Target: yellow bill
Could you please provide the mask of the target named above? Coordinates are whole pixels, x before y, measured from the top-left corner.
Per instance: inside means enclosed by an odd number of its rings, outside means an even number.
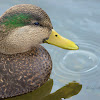
[[[75,43],[70,40],[67,39],[61,36],[53,29],[52,28],[52,32],[48,40],[45,41],[46,43],[54,45],[64,49],[73,50],[78,50],[79,48]]]

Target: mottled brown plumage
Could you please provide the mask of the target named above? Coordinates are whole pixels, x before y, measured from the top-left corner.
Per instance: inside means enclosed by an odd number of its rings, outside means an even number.
[[[27,93],[36,89],[45,83],[48,79],[50,75],[52,67],[52,64],[50,56],[46,50],[41,46],[34,48],[30,51],[23,53],[16,54],[10,55],[0,54],[0,98],[3,98],[10,97],[22,94]]]

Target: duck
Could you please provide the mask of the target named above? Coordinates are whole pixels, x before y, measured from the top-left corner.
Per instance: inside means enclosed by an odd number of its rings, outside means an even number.
[[[52,68],[52,60],[49,53],[48,52],[43,46],[41,46],[42,43],[46,43],[57,46],[64,49],[73,50],[77,50],[80,48],[74,42],[65,38],[61,36],[54,30],[50,19],[46,12],[39,7],[36,6],[31,4],[20,4],[14,6],[10,8],[6,11],[4,13],[0,18],[0,98],[6,98],[24,94],[35,90],[40,87],[46,82],[47,82],[50,76]]]

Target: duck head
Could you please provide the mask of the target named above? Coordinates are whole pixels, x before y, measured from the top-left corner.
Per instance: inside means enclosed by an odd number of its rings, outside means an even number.
[[[3,38],[1,42],[3,47],[0,47],[0,48],[4,48],[6,49],[1,49],[0,51],[7,54],[18,53],[24,52],[30,49],[35,46],[37,46],[42,43],[46,43],[54,45],[60,47],[64,49],[75,50],[79,49],[79,47],[73,42],[59,35],[53,28],[49,17],[46,13],[45,11],[44,11],[40,8],[36,6],[29,4],[20,4],[22,5],[17,5],[12,7],[5,12],[0,18],[0,25],[4,31],[2,33],[4,38]]]

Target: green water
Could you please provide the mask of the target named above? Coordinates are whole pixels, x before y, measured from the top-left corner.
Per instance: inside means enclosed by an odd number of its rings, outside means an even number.
[[[62,100],[62,98],[67,99],[65,98],[69,98],[73,96],[78,94],[80,91],[82,87],[82,85],[78,83],[74,82],[72,82],[66,85],[59,89],[55,92],[54,93],[50,93],[52,89],[53,85],[53,79],[49,79],[45,84],[36,90],[32,92],[19,96],[17,96],[12,98],[4,99],[7,100]]]

